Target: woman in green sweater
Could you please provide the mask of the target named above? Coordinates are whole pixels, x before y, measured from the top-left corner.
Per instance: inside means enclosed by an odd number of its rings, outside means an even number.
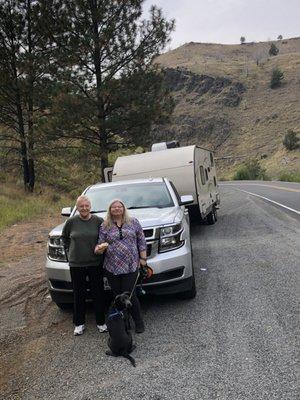
[[[76,202],[76,207],[79,214],[68,219],[65,224],[63,229],[62,236],[68,256],[71,277],[72,279],[74,299],[74,308],[73,321],[75,325],[74,335],[80,335],[84,332],[85,326],[85,310],[86,288],[86,280],[88,275],[91,293],[93,301],[97,327],[101,333],[108,330],[105,324],[104,303],[103,270],[103,256],[95,254],[94,250],[97,243],[99,229],[103,219],[95,215],[91,214],[91,204],[89,199],[85,196],[79,196]]]

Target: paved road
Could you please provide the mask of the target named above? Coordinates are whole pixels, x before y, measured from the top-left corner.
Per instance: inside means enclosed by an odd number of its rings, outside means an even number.
[[[265,181],[232,181],[230,182],[221,182],[220,185],[222,187],[229,187],[233,189],[245,191],[254,195],[265,197],[265,201],[269,201],[278,206],[283,208],[287,207],[291,209],[290,211],[300,215],[300,183],[293,183],[273,181],[269,182]]]
[[[53,305],[48,303],[44,310],[40,328],[35,330],[30,341],[24,339],[25,331],[19,338],[19,356],[20,373],[14,383],[15,391],[4,397],[14,399],[131,400],[135,399],[154,400],[260,400],[297,400],[296,364],[297,320],[297,277],[300,256],[299,245],[299,222],[288,212],[265,201],[229,187],[222,187],[222,203],[217,224],[210,226],[193,225],[193,245],[198,294],[193,301],[183,301],[173,297],[144,300],[142,305],[147,328],[145,333],[136,337],[137,349],[134,353],[138,367],[133,369],[127,360],[110,358],[103,355],[106,348],[106,334],[100,335],[96,330],[90,312],[86,332],[82,337],[72,337],[71,313],[62,313]],[[7,351],[13,352],[12,348],[7,341]],[[43,301],[49,301],[46,296]]]

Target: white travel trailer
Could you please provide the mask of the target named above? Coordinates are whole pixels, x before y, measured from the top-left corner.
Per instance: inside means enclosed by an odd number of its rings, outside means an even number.
[[[118,181],[143,178],[166,177],[174,184],[179,196],[188,195],[193,195],[194,203],[189,207],[194,211],[199,211],[202,219],[206,219],[209,224],[214,224],[217,219],[217,211],[220,201],[219,192],[216,175],[216,171],[213,153],[208,150],[195,145],[183,147],[176,147],[176,142],[170,142],[170,146],[166,143],[153,144],[151,152],[127,156],[118,157],[113,168],[106,171],[106,180]]]

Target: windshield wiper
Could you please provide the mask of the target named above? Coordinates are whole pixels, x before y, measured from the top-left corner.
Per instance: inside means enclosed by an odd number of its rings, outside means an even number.
[[[126,209],[137,209],[152,208],[165,208],[170,206],[165,206],[159,205],[161,206],[155,205],[150,205],[152,206],[148,205],[150,206],[131,206]]]
[[[97,213],[105,212],[108,210],[104,210],[96,211],[93,210],[89,212],[92,214]]]

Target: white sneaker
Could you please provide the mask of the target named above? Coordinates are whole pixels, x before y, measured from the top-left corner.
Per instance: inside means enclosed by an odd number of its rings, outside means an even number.
[[[83,324],[84,325],[75,326],[74,332],[74,336],[82,335],[83,334],[85,329],[85,325]]]
[[[107,325],[105,324],[101,325],[97,325],[97,327],[100,333],[108,332],[107,331]]]

